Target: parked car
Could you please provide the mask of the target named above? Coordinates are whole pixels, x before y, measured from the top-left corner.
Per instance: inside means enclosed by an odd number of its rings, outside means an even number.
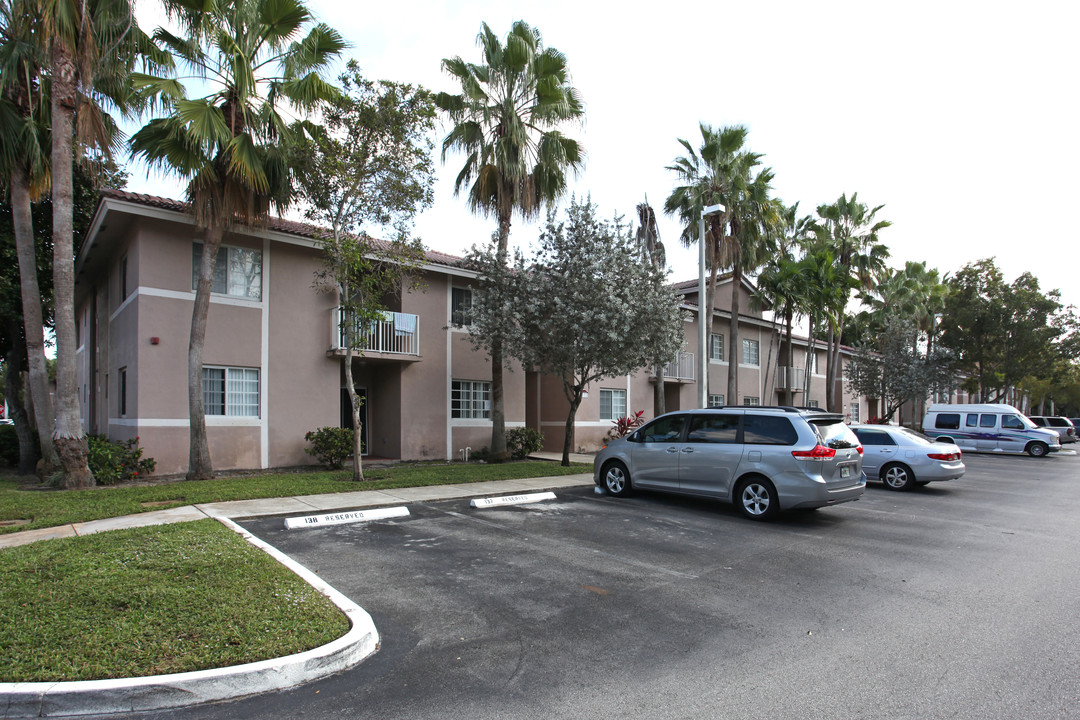
[[[865,477],[862,471],[862,447],[840,415],[811,409],[756,406],[679,411],[662,415],[627,436],[608,443],[594,460],[594,482],[613,496],[623,497],[636,488],[711,498],[733,503],[745,517],[756,520],[773,520],[781,509],[814,508],[856,500],[865,492]]]
[[[967,470],[962,460],[962,451],[953,443],[932,441],[926,436],[908,428],[882,425],[855,425],[851,427],[863,446],[863,469],[869,479],[880,479],[887,488],[894,490],[908,490],[917,485],[924,485],[933,481],[945,481],[960,478]]]
[[[1062,444],[1075,443],[1078,439],[1074,424],[1070,419],[1065,417],[1045,416],[1027,416],[1035,425],[1039,427],[1053,430],[1057,433]]]
[[[969,451],[1004,453],[1027,453],[1034,457],[1041,457],[1061,449],[1060,440],[1056,432],[1038,427],[1014,407],[1004,404],[931,404],[923,420],[923,432],[932,439],[953,442],[962,450]]]

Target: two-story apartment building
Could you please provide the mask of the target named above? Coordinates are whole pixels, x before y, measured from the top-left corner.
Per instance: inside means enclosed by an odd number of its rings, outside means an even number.
[[[314,278],[322,263],[317,227],[275,218],[265,227],[227,233],[218,260],[205,341],[203,378],[210,453],[216,470],[310,465],[303,436],[310,429],[351,424],[345,393],[337,295],[317,288]],[[184,472],[188,458],[187,353],[197,269],[202,250],[201,235],[181,201],[107,190],[76,256],[76,309],[80,395],[86,431],[123,439],[137,436],[162,473]],[[362,417],[366,451],[373,456],[406,459],[455,459],[466,446],[476,450],[490,442],[490,360],[469,341],[467,322],[474,275],[454,256],[428,251],[422,270],[422,289],[388,300],[389,313],[367,332],[366,350],[354,362],[354,380],[365,399]],[[777,371],[779,330],[760,315],[740,315],[740,348],[727,347],[729,277],[722,286],[710,335],[710,404],[774,404],[787,383],[804,381],[801,371]],[[548,449],[561,450],[567,405],[560,380],[514,365],[504,374],[507,427],[526,426],[543,430]],[[576,417],[574,449],[598,449],[614,419],[638,410],[654,416],[652,368],[633,375],[602,380],[590,389]],[[698,313],[696,288],[680,286],[686,317],[687,350],[664,372],[666,409],[693,407],[698,396],[694,376]],[[811,394],[798,403],[824,405],[824,376],[811,372]],[[727,362],[739,362],[739,397],[726,398]],[[848,397],[853,420],[865,419],[866,401]],[[805,339],[796,341],[796,358],[805,358]],[[753,285],[745,282],[743,308]]]

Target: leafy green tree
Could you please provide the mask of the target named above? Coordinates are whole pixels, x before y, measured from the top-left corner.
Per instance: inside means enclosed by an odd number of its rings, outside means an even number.
[[[946,298],[941,326],[942,342],[957,353],[960,370],[972,376],[969,389],[978,391],[980,397],[1009,400],[1013,388],[1024,378],[1051,376],[1060,361],[1076,361],[1076,319],[1073,309],[1061,306],[1059,291],[1042,292],[1036,278],[1029,273],[1022,274],[1011,284],[1007,284],[992,258],[965,265],[949,282],[949,294]]]
[[[585,113],[576,89],[571,85],[565,56],[553,47],[544,47],[540,32],[523,21],[514,22],[504,44],[484,22],[477,40],[484,58],[480,64],[467,63],[460,56],[442,60],[442,68],[461,86],[461,94],[437,93],[436,105],[446,112],[453,127],[441,145],[443,162],[451,152],[462,152],[467,158],[455,181],[455,194],[465,191],[469,208],[475,213],[497,218],[496,263],[487,266],[489,271],[504,275],[508,256],[508,242],[512,217],[534,218],[566,193],[568,172],[580,170],[585,158],[581,146],[558,129],[568,123],[580,123]],[[506,454],[503,375],[505,339],[495,327],[486,344],[492,363],[492,458],[502,459]],[[503,278],[492,277],[493,286],[503,285]]]
[[[432,143],[428,136],[434,127],[435,109],[430,93],[420,88],[384,81],[376,83],[364,78],[355,62],[350,61],[344,74],[339,77],[343,93],[326,107],[322,128],[309,138],[300,138],[293,151],[292,164],[310,220],[330,226],[330,234],[320,240],[324,255],[324,265],[318,276],[319,285],[336,293],[340,304],[340,329],[344,342],[343,370],[350,398],[353,421],[353,481],[363,481],[360,412],[360,399],[355,390],[352,359],[355,353],[362,356],[367,341],[364,329],[383,319],[387,298],[409,287],[425,255],[419,241],[408,241],[408,231],[415,212],[431,203],[433,178]],[[362,231],[363,225],[397,228],[392,241],[376,241]]]
[[[828,410],[838,413],[840,401],[836,379],[839,375],[840,347],[843,342],[843,315],[846,310],[851,291],[855,287],[870,287],[884,267],[890,251],[879,240],[879,232],[892,224],[888,221],[875,219],[883,205],[872,208],[858,201],[857,192],[849,198],[844,194],[833,203],[820,205],[817,209],[820,220],[816,227],[817,241],[832,251],[842,272],[856,282],[843,289],[843,301],[836,309],[830,324],[828,358],[826,376]]]
[[[953,371],[951,353],[940,346],[924,352],[917,346],[913,347],[908,338],[918,330],[910,319],[897,315],[884,319],[884,330],[877,345],[858,347],[847,371],[847,383],[850,390],[859,395],[882,398],[881,422],[888,422],[904,403],[922,400],[935,388],[946,386],[950,383]]]
[[[629,374],[655,362],[670,363],[682,346],[682,319],[676,294],[666,282],[667,270],[657,267],[619,218],[609,222],[597,218],[595,204],[574,198],[560,223],[550,211],[534,257],[526,261],[519,255],[512,281],[515,285],[508,318],[518,329],[511,350],[525,365],[560,378],[569,407],[565,430],[562,465],[569,465],[569,454],[574,446],[574,420],[586,387],[599,379]],[[479,307],[473,306],[474,319]]]
[[[206,479],[213,475],[206,433],[202,378],[203,350],[214,267],[225,231],[233,227],[265,225],[272,211],[281,212],[289,205],[292,190],[287,158],[298,133],[286,120],[284,111],[312,112],[339,94],[321,75],[346,46],[338,32],[324,24],[312,24],[312,16],[303,0],[164,0],[165,9],[183,28],[181,36],[159,27],[153,36],[212,91],[201,98],[188,99],[180,80],[135,74],[136,87],[153,94],[165,105],[167,116],[150,121],[130,139],[133,153],[188,180],[186,197],[197,224],[203,228],[204,246],[198,276],[188,351],[188,396],[190,432],[188,479]]]

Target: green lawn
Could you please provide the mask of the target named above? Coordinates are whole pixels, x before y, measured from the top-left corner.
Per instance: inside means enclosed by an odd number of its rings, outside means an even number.
[[[198,482],[181,481],[147,486],[113,486],[81,491],[24,490],[15,476],[0,476],[0,522],[29,521],[18,525],[0,525],[0,533],[4,533],[128,515],[180,506],[225,501],[447,484],[571,474],[589,472],[591,468],[585,465],[561,466],[553,462],[525,461],[500,464],[426,463],[397,465],[366,470],[364,483],[353,483],[348,471],[297,473],[281,473],[217,479]]]
[[[44,541],[0,552],[0,682],[89,680],[163,674],[213,668],[279,657],[317,647],[343,635],[349,629],[347,619],[330,601],[270,557],[215,520],[114,531],[81,537]]]
[[[154,675],[228,666],[288,655],[324,644],[346,633],[348,623],[337,608],[277,562],[214,520],[113,531],[0,549],[0,682],[65,681]],[[83,491],[22,490],[16,477],[0,477],[0,520],[30,520],[28,524],[0,529],[8,532],[125,515],[168,507],[221,501],[574,474],[591,470],[586,464],[565,468],[553,463],[532,461],[491,465],[427,463],[370,469],[365,483],[352,483],[347,472],[283,473],[134,487],[119,486]]]

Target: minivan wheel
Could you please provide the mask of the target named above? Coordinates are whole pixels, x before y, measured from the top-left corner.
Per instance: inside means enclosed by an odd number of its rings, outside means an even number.
[[[752,477],[742,480],[737,486],[735,494],[735,502],[740,512],[749,519],[762,521],[775,519],[779,511],[779,503],[775,487],[769,480],[759,477]]]
[[[1033,442],[1028,445],[1026,449],[1029,455],[1033,457],[1042,457],[1048,454],[1050,448],[1045,443],[1037,442]]]
[[[881,477],[886,487],[893,490],[902,491],[910,489],[915,483],[914,475],[905,465],[899,464],[891,464],[884,467],[881,472]]]
[[[625,497],[630,494],[632,486],[629,473],[626,467],[621,462],[613,461],[605,465],[602,472],[604,486],[609,493],[616,497]]]

